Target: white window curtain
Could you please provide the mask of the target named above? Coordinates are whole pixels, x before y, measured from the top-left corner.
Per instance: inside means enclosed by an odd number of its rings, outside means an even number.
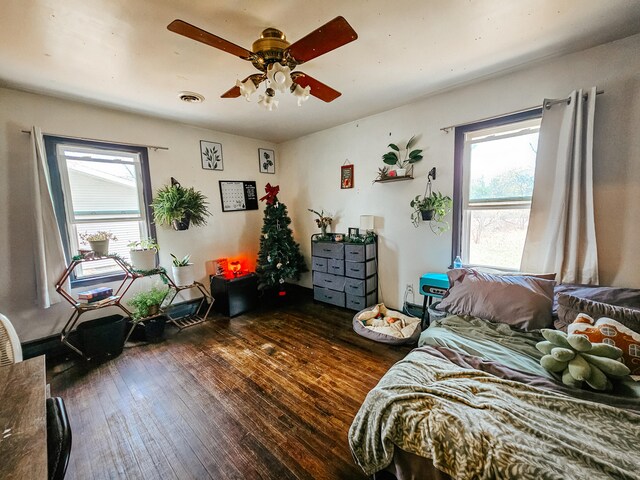
[[[55,289],[55,284],[66,268],[60,231],[56,220],[51,193],[46,156],[41,129],[34,126],[31,131],[33,178],[33,190],[35,210],[33,229],[34,229],[34,268],[36,276],[36,291],[37,301],[40,308],[48,308],[52,305],[60,302],[61,298]]]
[[[595,231],[593,193],[593,137],[596,90],[593,86],[584,101],[585,92],[578,90],[571,93],[567,102],[557,103],[547,107],[549,100],[545,100],[536,161],[535,183],[532,198],[531,212],[521,265],[521,271],[542,272],[556,272],[558,281],[570,283],[598,284],[597,245]]]

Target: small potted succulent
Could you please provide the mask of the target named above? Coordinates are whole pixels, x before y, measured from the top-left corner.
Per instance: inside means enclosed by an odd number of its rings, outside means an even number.
[[[172,226],[176,230],[187,230],[190,225],[197,226],[203,226],[207,224],[206,217],[211,215],[207,207],[207,197],[199,191],[196,191],[193,187],[187,188],[182,187],[173,177],[171,185],[165,185],[156,192],[156,195],[151,204],[153,211],[154,220],[158,225],[165,226]]]
[[[421,149],[417,149],[411,150],[417,141],[415,134],[407,143],[404,149],[405,153],[404,159],[400,160],[400,154],[401,150],[397,145],[392,143],[387,146],[393,150],[382,156],[383,162],[388,165],[396,165],[395,176],[400,177],[406,176],[407,172],[407,167],[419,161],[423,158]]]
[[[151,238],[147,238],[139,241],[135,241],[131,242],[127,245],[130,249],[130,258],[134,269],[141,271],[148,271],[156,269],[156,255],[159,250],[158,244]]]
[[[451,211],[453,200],[448,196],[443,195],[439,192],[434,192],[428,195],[417,196],[410,202],[410,206],[414,209],[411,215],[411,220],[415,227],[418,227],[420,220],[432,222],[432,226],[436,227],[437,233],[441,233],[448,230],[449,224],[442,219]]]
[[[173,278],[176,285],[183,286],[192,285],[195,280],[193,267],[193,263],[190,263],[190,255],[186,255],[180,259],[173,254],[171,254],[172,259],[172,266]]]
[[[107,256],[109,251],[109,241],[112,240],[117,241],[117,237],[113,233],[105,231],[99,231],[94,233],[81,233],[79,236],[84,244],[89,244],[91,249],[96,256]]]

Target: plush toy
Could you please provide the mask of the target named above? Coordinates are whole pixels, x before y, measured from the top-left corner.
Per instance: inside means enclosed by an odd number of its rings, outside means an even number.
[[[567,334],[561,331],[549,329],[542,329],[541,333],[546,340],[538,343],[535,347],[544,355],[540,361],[541,366],[551,372],[561,374],[563,384],[580,389],[585,381],[593,389],[602,391],[612,389],[611,379],[616,379],[629,375],[630,371],[628,367],[619,360],[623,353],[620,348],[604,343],[591,343],[585,335]]]

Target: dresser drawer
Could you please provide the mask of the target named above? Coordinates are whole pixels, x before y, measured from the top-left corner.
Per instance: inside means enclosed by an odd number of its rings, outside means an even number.
[[[372,306],[376,303],[376,293],[374,292],[366,296],[357,296],[346,294],[346,308],[354,310],[362,310],[367,307]]]
[[[368,293],[375,292],[377,285],[377,276],[375,275],[366,279],[346,278],[345,281],[345,291],[348,295],[363,296]]]
[[[313,272],[313,284],[316,286],[326,288],[340,292],[344,292],[345,281],[345,277],[319,272]]]
[[[312,255],[314,256],[327,258],[340,259],[344,259],[344,244],[340,243],[324,242],[312,242]]]
[[[314,300],[329,303],[337,306],[344,307],[345,305],[345,292],[339,292],[323,288],[317,287],[314,290]]]
[[[344,276],[344,260],[331,259],[327,259],[327,272],[336,275]]]
[[[312,259],[312,270],[314,271],[325,272],[325,274],[328,270],[327,269],[328,262],[327,258],[317,257],[314,256]]]
[[[355,262],[363,262],[365,259],[365,244],[357,244],[353,245],[347,244],[345,247],[345,260]]]
[[[345,262],[345,274],[347,277],[358,278],[363,279],[373,275],[376,271],[376,264],[375,260],[371,260],[366,262]]]

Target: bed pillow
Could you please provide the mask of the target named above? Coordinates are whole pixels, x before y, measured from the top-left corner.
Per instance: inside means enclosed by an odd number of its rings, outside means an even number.
[[[555,288],[555,296],[553,313],[556,315],[558,306],[557,301],[558,294],[563,293],[576,297],[583,298],[616,306],[628,307],[634,309],[640,310],[640,289],[636,289],[617,287],[609,287],[575,284],[557,284]]]
[[[580,334],[586,336],[593,344],[604,343],[617,347],[621,349],[623,362],[631,371],[631,375],[634,380],[640,380],[640,334],[628,328],[616,320],[606,317],[602,317],[596,321],[588,315],[580,314],[568,327],[568,334]]]
[[[558,317],[554,324],[557,329],[567,331],[567,327],[577,318],[578,314],[583,313],[597,320],[603,317],[607,317],[616,321],[635,332],[640,334],[640,308],[639,310],[618,306],[561,293],[557,295],[558,307]]]
[[[555,282],[551,280],[547,280],[528,276],[504,276],[485,273],[470,269],[456,269],[448,272],[450,287],[441,301],[439,308],[452,314],[461,315],[470,315],[497,322],[506,323],[522,330],[536,330],[550,327],[552,323],[551,312]]]

